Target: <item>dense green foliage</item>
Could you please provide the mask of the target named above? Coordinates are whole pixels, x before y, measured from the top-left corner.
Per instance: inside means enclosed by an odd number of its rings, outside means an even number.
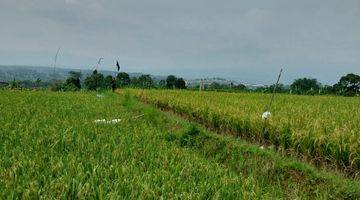
[[[66,80],[64,84],[64,90],[67,91],[77,91],[81,89],[81,83],[80,79],[81,77],[81,73],[79,72],[71,71],[69,72],[69,76]]]
[[[136,86],[140,87],[141,88],[147,88],[147,89],[155,87],[154,86],[154,82],[151,77],[150,75],[141,75],[137,80]]]
[[[120,72],[116,77],[116,84],[118,88],[121,88],[129,85],[130,83],[130,79],[131,81],[129,74],[128,74],[125,72]]]
[[[321,86],[319,82],[315,79],[307,78],[300,78],[302,79],[297,79],[290,85],[290,89],[291,89],[293,93],[298,94],[313,94],[319,91],[319,90]]]
[[[359,182],[346,180],[342,177],[319,171],[309,166],[290,159],[281,158],[271,150],[259,148],[241,141],[207,132],[186,121],[161,113],[153,108],[139,104],[128,95],[121,97],[112,93],[104,93],[105,97],[100,99],[92,92],[63,93],[16,91],[2,90],[0,94],[0,158],[0,199],[53,199],[82,199],[86,198],[97,199],[152,199],[159,198],[206,199],[210,198],[227,199],[257,199],[300,198],[304,199],[323,198],[346,198],[355,199],[360,197]],[[95,124],[94,119],[107,119],[120,118],[121,122],[117,124]]]
[[[169,89],[174,89],[175,87],[175,85],[177,80],[176,76],[172,75],[169,75],[166,80],[166,87]]]
[[[166,80],[166,88],[171,89],[186,89],[186,84],[183,78],[177,78],[177,77],[173,75],[169,75]]]
[[[236,93],[204,92],[160,90],[129,90],[142,100],[153,104],[165,109],[171,109],[177,113],[184,114],[199,122],[203,123],[209,126],[222,131],[228,131],[237,136],[253,141],[264,143],[270,142],[275,145],[280,147],[284,152],[293,152],[300,155],[309,157],[314,162],[318,162],[319,158],[324,163],[329,163],[356,175],[360,167],[360,142],[359,138],[360,128],[360,99],[356,97],[352,98],[329,96],[305,96],[283,95],[277,96],[272,108],[271,113],[273,114],[267,124],[267,131],[264,132],[264,123],[261,116],[270,99],[270,95],[262,94]]]
[[[340,94],[346,96],[356,96],[360,94],[360,76],[355,74],[351,74],[346,74],[348,75],[341,77],[341,78],[338,83],[334,86],[335,90]]]
[[[8,83],[8,87],[11,89],[15,89],[20,87],[20,86],[19,82],[14,79],[15,80],[13,80]]]
[[[109,75],[105,77],[104,80],[104,84],[103,88],[110,89],[112,89],[114,86],[116,89],[116,82],[115,78],[114,78],[110,75]]]
[[[183,78],[177,78],[177,79],[175,83],[175,88],[182,89],[186,89],[186,84]]]
[[[59,80],[54,80],[50,82],[49,86],[49,90],[52,91],[59,91],[63,90],[63,82]]]
[[[154,88],[155,86],[155,84],[153,80],[150,75],[142,75],[138,77],[139,78],[133,77],[131,80],[131,86],[137,88],[142,88],[147,89]]]
[[[103,74],[97,72],[97,70],[94,70],[91,76],[86,77],[84,82],[85,86],[88,90],[98,90],[103,88],[104,86],[104,78]]]

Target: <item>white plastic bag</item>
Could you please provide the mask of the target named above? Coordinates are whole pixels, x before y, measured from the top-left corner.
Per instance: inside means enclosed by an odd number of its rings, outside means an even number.
[[[265,120],[269,118],[270,118],[271,114],[270,111],[267,111],[262,114],[262,119]]]
[[[93,121],[95,122],[93,123],[100,124],[115,124],[120,122],[122,120],[120,119],[114,119],[110,120],[102,119],[98,119]]]
[[[102,123],[106,123],[106,120],[104,119],[96,119],[98,120],[94,120],[94,123],[98,124]]]

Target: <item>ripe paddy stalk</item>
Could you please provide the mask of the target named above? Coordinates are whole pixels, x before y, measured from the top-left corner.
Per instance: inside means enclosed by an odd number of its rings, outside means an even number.
[[[356,98],[328,96],[303,96],[282,94],[277,96],[277,100],[273,103],[272,116],[269,121],[270,130],[269,135],[267,140],[273,144],[279,144],[282,148],[295,150],[299,154],[315,158],[321,157],[325,160],[344,169],[349,168],[356,170],[360,169],[360,141],[358,140],[360,131],[360,98]],[[221,131],[233,131],[237,135],[253,141],[265,142],[261,130],[261,114],[267,102],[268,94],[248,93],[203,92],[176,90],[130,90],[134,95],[147,102],[173,111],[180,114],[186,115],[196,120]]]

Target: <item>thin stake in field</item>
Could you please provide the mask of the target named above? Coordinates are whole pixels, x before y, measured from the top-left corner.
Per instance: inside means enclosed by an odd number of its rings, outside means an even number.
[[[61,48],[59,47],[56,53],[54,58],[53,71],[54,77],[55,75],[55,73],[57,61],[58,55],[60,51]]]
[[[99,65],[100,67],[101,61],[105,58],[100,57],[97,63],[95,70],[98,70]]]
[[[279,81],[281,77],[283,69],[281,69],[278,76],[276,83],[274,86],[272,94],[271,99],[267,107],[267,111],[269,111],[270,113],[271,106],[274,100],[275,95],[277,87],[279,83]]]
[[[264,120],[263,125],[262,133],[265,140],[269,139],[269,136],[267,128],[267,121],[271,115],[271,112],[270,112],[272,104],[275,98],[276,90],[279,83],[279,81],[281,77],[283,69],[281,69],[278,76],[276,83],[274,86],[270,101],[269,103],[265,109],[265,111],[262,115],[262,119]],[[278,149],[278,145],[276,143],[275,146],[276,150]]]

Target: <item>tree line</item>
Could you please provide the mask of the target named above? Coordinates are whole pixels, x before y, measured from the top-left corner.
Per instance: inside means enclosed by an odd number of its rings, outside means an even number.
[[[152,88],[165,89],[199,89],[200,85],[196,85],[188,88],[184,79],[170,74],[165,80],[155,81],[149,74],[145,74],[138,77],[130,77],[128,73],[124,72],[120,72],[114,77],[110,75],[106,76],[96,70],[94,70],[92,74],[83,79],[81,72],[70,71],[66,81],[57,80],[53,80],[49,82],[44,82],[39,79],[32,81],[27,80],[19,82],[15,80],[9,82],[7,87],[12,89],[17,88],[48,88],[52,91],[78,91],[83,89],[88,90],[105,90],[128,87],[148,89]],[[316,95],[327,94],[347,96],[360,96],[360,76],[356,74],[351,73],[341,77],[337,83],[333,85],[323,85],[314,78],[301,78],[294,80],[292,84],[288,86],[281,84],[277,84],[275,92],[280,93],[284,93],[306,95]],[[273,92],[275,85],[273,85],[251,89],[242,84],[222,84],[215,82],[203,86],[203,90],[217,91],[240,92],[254,92],[269,93]]]
[[[203,86],[203,89],[209,91],[241,92],[252,92],[267,93],[271,93],[275,90],[276,93],[285,93],[303,95],[330,95],[353,96],[360,96],[360,76],[352,73],[350,73],[341,77],[337,83],[333,85],[324,85],[317,81],[317,79],[311,78],[300,78],[295,80],[289,85],[280,84],[276,85],[272,85],[260,87],[256,87],[255,89],[251,89],[242,84],[238,84],[236,85],[232,83],[228,84],[222,84],[215,82],[210,83]],[[199,90],[200,85],[196,85],[188,89]]]
[[[292,84],[288,88],[282,84],[278,84],[276,88],[276,93],[286,93],[304,95],[316,95],[328,94],[346,96],[360,96],[360,76],[352,73],[350,73],[341,77],[337,83],[333,85],[323,85],[314,78],[301,78],[294,80]],[[258,88],[254,91],[260,92],[269,93],[273,91],[275,85],[269,85],[271,86]]]
[[[96,70],[94,70],[92,74],[88,76],[82,81],[81,79],[82,77],[80,72],[70,71],[68,78],[64,82],[60,81],[54,81],[48,85],[51,91],[78,91],[82,89],[91,90],[104,90],[130,87],[133,88],[138,88],[147,89],[156,88],[163,89],[167,88],[169,89],[173,88],[182,89],[186,89],[186,84],[183,78],[178,78],[172,75],[169,75],[166,80],[162,80],[158,81],[154,80],[149,74],[140,75],[139,77],[130,77],[128,73],[124,72],[120,72],[114,77],[110,75],[106,76]]]

